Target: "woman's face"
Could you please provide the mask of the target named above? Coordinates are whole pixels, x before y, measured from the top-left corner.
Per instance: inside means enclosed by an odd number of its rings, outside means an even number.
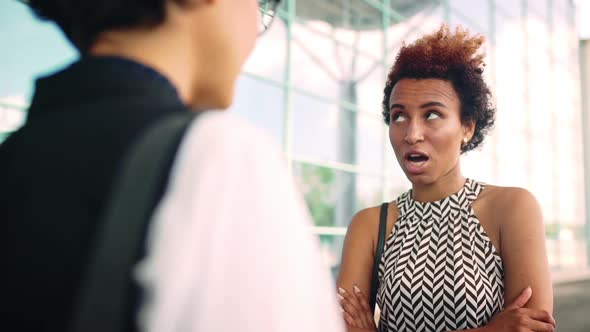
[[[464,139],[470,140],[474,131],[473,123],[462,125],[460,113],[461,105],[460,100],[451,82],[440,79],[402,79],[394,87],[390,96],[390,119],[389,130],[390,140],[398,161],[409,180],[414,184],[430,184],[447,175],[460,174],[459,160],[461,147]]]

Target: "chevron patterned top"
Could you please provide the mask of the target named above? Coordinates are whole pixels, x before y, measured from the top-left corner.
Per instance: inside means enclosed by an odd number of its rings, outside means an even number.
[[[400,214],[385,244],[379,268],[380,286],[378,290],[377,303],[381,311],[379,331],[414,332],[437,332],[470,329],[484,326],[493,315],[503,309],[504,299],[503,265],[500,257],[480,223],[471,205],[485,187],[481,184],[468,178],[463,188],[458,192],[439,201],[422,203],[413,200],[411,190],[400,196],[396,201]]]

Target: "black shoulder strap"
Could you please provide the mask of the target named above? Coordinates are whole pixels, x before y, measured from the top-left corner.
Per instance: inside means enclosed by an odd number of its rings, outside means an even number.
[[[385,237],[387,220],[387,213],[388,203],[384,203],[381,205],[379,226],[378,239],[375,256],[374,259],[372,275],[371,284],[370,305],[373,313],[375,309],[377,292],[379,287],[379,282],[378,275],[379,267],[383,251],[385,241]]]
[[[142,135],[132,146],[124,160],[123,167],[117,177],[97,234],[95,251],[90,254],[89,264],[82,280],[81,287],[73,311],[70,332],[119,332],[126,326],[129,302],[129,288],[132,270],[137,258],[137,253],[144,236],[143,230],[152,214],[160,189],[163,174],[167,174],[170,167],[171,151],[175,152],[186,129],[194,117],[193,113],[181,112],[164,118],[148,129]]]

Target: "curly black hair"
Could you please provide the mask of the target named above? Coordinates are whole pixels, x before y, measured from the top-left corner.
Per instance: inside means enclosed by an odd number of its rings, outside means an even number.
[[[30,6],[39,18],[53,21],[58,25],[77,49],[83,53],[90,47],[100,33],[113,29],[130,28],[140,26],[153,27],[163,22],[166,16],[166,5],[168,1],[173,1],[182,5],[188,5],[189,1],[185,0],[18,0]]]
[[[458,26],[453,33],[444,23],[437,32],[422,37],[410,45],[403,45],[399,52],[388,76],[384,91],[384,95],[382,104],[385,123],[389,125],[390,117],[390,97],[393,87],[403,78],[418,79],[436,78],[450,81],[458,95],[461,103],[461,119],[463,123],[474,121],[475,129],[472,139],[460,149],[462,154],[480,146],[488,132],[493,127],[495,120],[495,109],[491,102],[491,93],[483,77],[484,65],[484,54],[478,51],[486,39],[481,35],[471,36],[468,30]]]

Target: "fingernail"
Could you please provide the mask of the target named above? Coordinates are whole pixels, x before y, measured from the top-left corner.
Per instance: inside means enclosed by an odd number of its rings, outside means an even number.
[[[359,287],[355,285],[353,285],[353,289],[355,293],[359,293],[361,292]]]
[[[336,294],[339,299],[340,300],[344,300],[344,297],[342,295],[338,294]]]
[[[345,294],[346,292],[346,290],[340,287],[338,289],[341,294]]]

